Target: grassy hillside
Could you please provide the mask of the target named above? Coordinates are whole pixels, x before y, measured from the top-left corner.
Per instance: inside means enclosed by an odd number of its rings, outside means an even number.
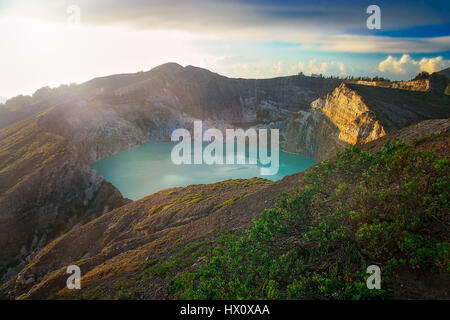
[[[388,144],[379,151],[371,154],[353,147],[339,154],[336,161],[327,161],[307,172],[303,184],[291,194],[283,194],[275,207],[265,211],[262,216],[252,227],[241,234],[231,234],[223,237],[209,256],[205,265],[195,272],[187,272],[173,279],[172,289],[176,298],[201,299],[367,299],[378,297],[395,297],[408,298],[433,297],[448,298],[450,267],[450,250],[448,230],[450,221],[448,191],[450,186],[448,159],[431,152],[416,151],[403,143]],[[366,267],[373,264],[380,265],[382,272],[382,290],[369,290],[366,286]],[[440,279],[440,286],[432,278]],[[411,281],[415,276],[420,280]]]

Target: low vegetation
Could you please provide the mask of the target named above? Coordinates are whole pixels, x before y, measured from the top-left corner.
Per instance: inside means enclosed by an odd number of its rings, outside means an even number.
[[[303,185],[292,193],[283,195],[274,208],[266,210],[258,221],[254,221],[254,226],[242,233],[225,233],[206,259],[206,263],[195,271],[187,271],[178,275],[171,283],[170,289],[174,297],[181,299],[360,299],[410,297],[402,288],[405,274],[414,274],[416,278],[429,274],[441,275],[446,280],[450,274],[449,218],[449,160],[434,153],[417,151],[403,143],[388,143],[381,150],[374,153],[366,152],[353,147],[339,154],[335,161],[326,161],[307,172]],[[381,290],[369,290],[366,286],[366,267],[373,264],[380,266],[382,271],[382,281]]]
[[[169,259],[159,263],[155,260],[149,260],[144,264],[140,278],[144,280],[151,280],[157,277],[164,278],[170,276],[175,276],[177,272],[194,264],[200,257],[205,256],[209,248],[209,244],[204,241],[195,241],[178,250],[171,255]]]

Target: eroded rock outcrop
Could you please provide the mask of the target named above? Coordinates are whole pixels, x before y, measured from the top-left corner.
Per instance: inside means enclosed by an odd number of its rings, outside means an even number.
[[[449,68],[436,72],[434,72],[426,78],[412,80],[406,81],[379,81],[357,80],[345,80],[346,83],[386,88],[406,90],[411,91],[430,92],[449,94],[445,91],[450,83]]]
[[[421,80],[401,81],[368,81],[364,80],[350,81],[347,82],[361,85],[381,87],[388,88],[400,89],[414,91],[429,91],[431,87],[429,79],[419,79]]]
[[[363,144],[379,138],[385,135],[386,133],[383,127],[377,119],[375,114],[366,104],[361,96],[355,91],[349,88],[344,84],[341,85],[324,97],[313,101],[309,112],[300,112],[294,115],[286,123],[283,132],[283,147],[290,151],[306,154],[312,157],[317,161],[321,161],[329,158],[333,156],[339,151],[350,145]]]
[[[345,84],[342,84],[323,99],[318,99],[312,103],[312,108],[320,110],[337,128],[339,131],[338,139],[352,145],[363,144],[383,136],[387,133],[377,119],[375,114],[366,104],[361,96],[354,90],[349,89]]]
[[[281,124],[281,147],[288,151],[304,154],[314,158],[318,162],[332,157],[339,151],[350,145],[362,145],[380,138],[391,132],[424,120],[431,119],[448,118],[449,112],[450,99],[444,95],[426,92],[415,92],[343,83],[327,95],[312,102],[310,110],[294,113]]]

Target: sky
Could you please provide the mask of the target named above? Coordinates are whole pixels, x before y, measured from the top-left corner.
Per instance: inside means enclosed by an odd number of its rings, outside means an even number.
[[[98,76],[146,71],[165,62],[176,62],[184,66],[191,65],[202,67],[229,77],[254,78],[266,78],[296,74],[302,72],[307,75],[314,73],[338,76],[381,76],[396,80],[409,80],[421,71],[434,72],[450,66],[450,1],[378,1],[317,0],[311,1],[277,0],[39,0],[0,0],[0,97],[11,97],[21,94],[31,94],[40,87],[83,82]],[[380,8],[380,29],[368,29],[366,21],[373,13],[367,13],[367,7],[374,4]]]

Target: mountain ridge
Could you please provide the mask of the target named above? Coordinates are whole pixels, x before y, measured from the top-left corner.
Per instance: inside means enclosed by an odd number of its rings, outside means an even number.
[[[200,68],[167,64],[142,73],[97,78],[80,85],[64,86],[54,89],[42,88],[31,97],[18,96],[0,107],[0,174],[2,178],[0,200],[3,210],[0,216],[2,221],[0,245],[11,244],[2,254],[0,267],[3,280],[13,276],[17,270],[23,268],[44,245],[73,226],[86,222],[127,202],[116,188],[89,167],[89,163],[151,141],[167,141],[175,128],[191,126],[192,121],[208,119],[209,126],[232,127],[236,121],[257,128],[281,128],[281,147],[286,150],[312,156],[318,161],[328,159],[351,144],[340,138],[341,130],[336,124],[347,121],[323,113],[322,107],[339,111],[332,114],[354,114],[353,136],[356,142],[365,129],[360,119],[374,119],[386,110],[396,117],[402,116],[391,112],[397,102],[389,103],[389,93],[399,100],[407,98],[411,105],[409,113],[399,122],[385,128],[386,132],[424,120],[439,117],[448,118],[448,97],[436,93],[404,91],[344,84],[340,80],[294,76],[270,79],[230,79]],[[335,91],[335,97],[358,97],[369,97],[362,111],[350,103],[343,103],[330,96],[327,104],[327,94]],[[415,112],[417,103],[427,107],[421,112]],[[311,103],[319,104],[323,97],[324,106],[312,108]],[[443,111],[432,106],[447,105]],[[372,115],[373,106],[379,110]],[[380,131],[372,139],[382,136]],[[61,192],[56,186],[64,186]],[[379,97],[383,103],[377,104]],[[50,150],[60,150],[57,154]]]

